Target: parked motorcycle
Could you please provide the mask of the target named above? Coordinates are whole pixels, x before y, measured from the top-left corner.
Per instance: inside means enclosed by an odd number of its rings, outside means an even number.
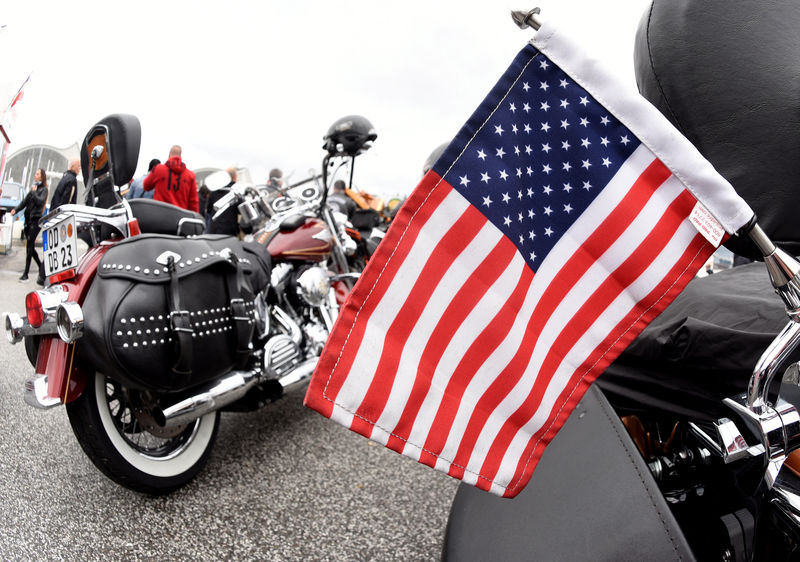
[[[87,134],[81,146],[82,169],[88,188],[87,205],[66,205],[42,218],[43,246],[49,285],[26,295],[26,315],[6,313],[6,334],[11,343],[23,342],[35,373],[25,382],[24,401],[38,409],[65,405],[73,431],[86,454],[99,469],[115,482],[137,491],[152,494],[166,494],[188,483],[204,467],[216,437],[221,411],[252,411],[307,383],[338,310],[337,299],[354,277],[341,253],[341,233],[325,203],[324,192],[284,192],[268,207],[260,191],[248,187],[235,197],[244,216],[267,236],[257,244],[228,236],[203,234],[204,222],[199,214],[144,198],[128,201],[119,196],[119,187],[131,179],[139,156],[140,126],[135,116],[114,114],[102,119]],[[89,251],[79,258],[78,236],[88,243]]]
[[[461,484],[450,511],[443,554],[445,560],[800,560],[800,472],[797,455],[800,444],[800,367],[798,363],[800,265],[788,255],[800,254],[800,236],[795,215],[798,160],[785,151],[798,142],[798,98],[792,85],[798,72],[794,48],[800,11],[793,2],[750,3],[746,21],[726,3],[690,0],[656,0],[644,16],[637,35],[635,61],[639,88],[705,155],[757,212],[760,226],[729,241],[737,253],[764,260],[767,267],[757,262],[693,281],[594,384],[544,454],[528,487],[514,500],[504,500]],[[780,242],[777,249],[764,234]]]

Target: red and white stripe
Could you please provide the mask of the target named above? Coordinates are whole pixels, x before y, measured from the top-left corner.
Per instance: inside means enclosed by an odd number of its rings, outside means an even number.
[[[643,145],[635,151],[604,190],[559,241],[533,274],[513,245],[466,200],[433,173],[429,173],[407,203],[345,306],[307,394],[307,404],[350,428],[412,458],[498,494],[513,497],[527,481],[544,448],[590,384],[619,353],[685,284],[714,250],[686,219],[697,201]]]

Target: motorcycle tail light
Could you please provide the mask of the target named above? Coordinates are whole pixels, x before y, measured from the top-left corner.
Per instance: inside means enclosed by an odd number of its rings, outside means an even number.
[[[56,314],[56,323],[59,336],[65,343],[71,343],[81,337],[83,333],[84,320],[82,310],[79,304],[74,302],[64,302],[58,308]]]
[[[42,304],[41,298],[37,291],[33,291],[27,295],[25,301],[27,317],[28,322],[32,327],[37,328],[41,326],[44,320],[44,310]]]

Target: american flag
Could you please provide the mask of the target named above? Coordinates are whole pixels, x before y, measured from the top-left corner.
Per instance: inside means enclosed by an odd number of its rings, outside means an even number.
[[[743,226],[753,213],[726,182],[645,100],[621,88],[564,37],[545,26],[522,51],[405,204],[339,315],[306,397],[306,405],[389,448],[498,495],[514,497],[528,481],[544,449],[572,411],[590,384],[680,291],[714,251],[721,238]]]

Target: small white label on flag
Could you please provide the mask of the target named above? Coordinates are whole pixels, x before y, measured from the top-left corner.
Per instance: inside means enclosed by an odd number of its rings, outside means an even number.
[[[725,233],[723,227],[711,213],[699,202],[697,202],[689,218],[692,223],[701,235],[702,234],[714,247],[718,247]]]

